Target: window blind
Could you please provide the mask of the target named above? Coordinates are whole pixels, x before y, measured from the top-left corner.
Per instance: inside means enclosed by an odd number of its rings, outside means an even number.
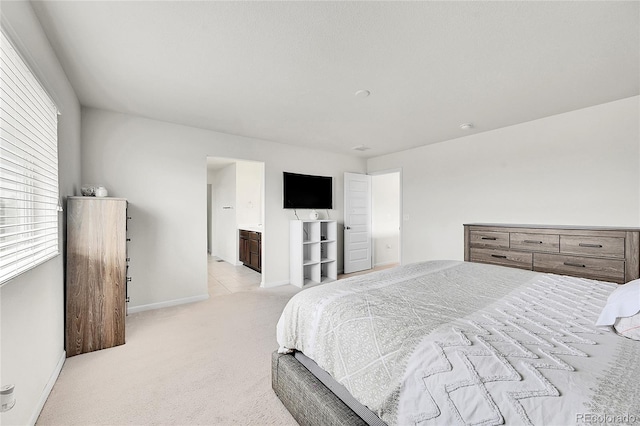
[[[0,45],[0,285],[23,272],[40,264],[58,254],[58,207],[59,203],[57,137],[57,108],[4,33],[0,31],[1,36]]]

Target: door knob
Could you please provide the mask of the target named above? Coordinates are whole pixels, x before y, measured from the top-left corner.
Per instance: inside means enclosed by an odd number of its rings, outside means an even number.
[[[345,225],[345,230],[350,230],[351,228],[352,227],[346,226]]]

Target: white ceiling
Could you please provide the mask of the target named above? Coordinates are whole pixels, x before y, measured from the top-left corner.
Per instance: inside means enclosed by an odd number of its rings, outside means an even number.
[[[520,123],[639,94],[640,56],[639,1],[500,2],[348,2],[66,1],[32,1],[35,11],[83,105],[246,136],[369,157]],[[371,96],[363,99],[353,95],[359,89],[371,90]],[[465,132],[458,127],[463,122],[474,122],[475,128]],[[372,148],[364,152],[350,150],[360,143]]]

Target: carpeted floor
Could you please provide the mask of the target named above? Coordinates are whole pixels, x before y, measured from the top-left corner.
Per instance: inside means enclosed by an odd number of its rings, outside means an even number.
[[[147,425],[293,425],[297,424],[272,391],[270,373],[270,354],[276,349],[275,324],[286,303],[299,289],[289,285],[268,290],[259,288],[260,275],[243,266],[237,267],[211,260],[209,282],[211,298],[206,301],[130,315],[127,319],[127,340],[126,345],[68,358],[38,420],[37,425],[122,425],[126,424]]]
[[[202,302],[128,315],[126,322],[126,345],[68,358],[38,420],[37,425],[297,425],[271,389],[271,353],[277,348],[275,325],[286,303],[300,289],[290,285],[269,289],[259,289],[261,275],[244,266],[234,266],[209,257],[209,299]]]

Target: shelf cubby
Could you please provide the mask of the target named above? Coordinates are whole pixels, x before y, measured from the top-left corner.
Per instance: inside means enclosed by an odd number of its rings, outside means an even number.
[[[337,279],[337,221],[325,220],[292,220],[290,226],[290,283],[301,288],[306,285],[329,282]]]

